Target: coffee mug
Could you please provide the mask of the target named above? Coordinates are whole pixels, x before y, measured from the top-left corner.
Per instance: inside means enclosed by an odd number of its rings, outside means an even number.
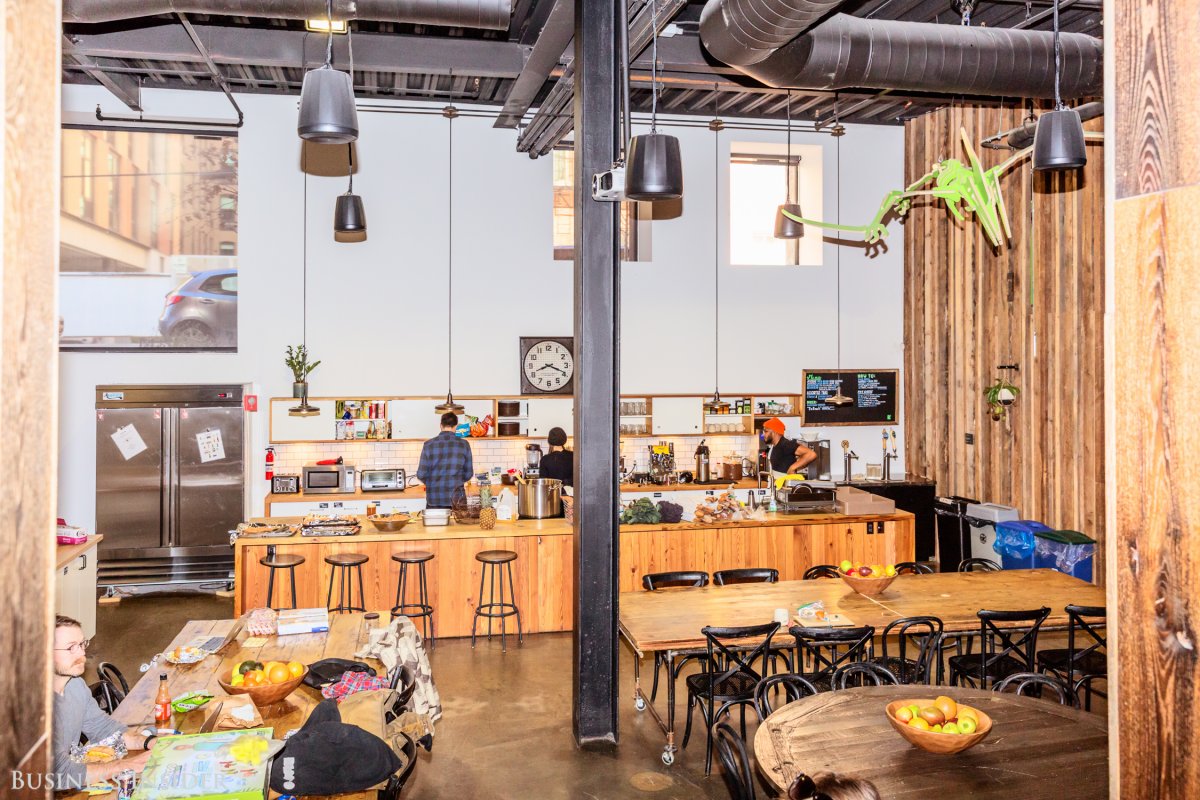
[[[781,625],[787,625],[789,621],[789,613],[787,608],[776,608],[774,614],[774,620]]]

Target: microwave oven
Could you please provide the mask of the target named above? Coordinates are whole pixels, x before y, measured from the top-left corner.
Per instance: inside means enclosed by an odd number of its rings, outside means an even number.
[[[344,493],[354,493],[356,472],[354,465],[307,465],[303,467],[303,494]]]

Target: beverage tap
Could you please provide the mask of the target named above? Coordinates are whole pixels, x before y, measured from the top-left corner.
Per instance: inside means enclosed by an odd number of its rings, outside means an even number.
[[[890,439],[891,451],[888,450],[889,434],[887,430],[884,431],[883,437],[884,441],[883,460],[882,480],[886,482],[891,480],[891,462],[898,458],[896,451],[896,434],[893,428],[890,433]]]
[[[841,444],[844,454],[844,483],[851,483],[852,461],[858,459],[858,455],[849,449],[850,445],[849,440],[842,440]]]

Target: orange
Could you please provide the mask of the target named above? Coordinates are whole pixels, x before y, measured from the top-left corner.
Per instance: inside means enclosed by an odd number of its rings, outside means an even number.
[[[305,667],[302,663],[295,661],[290,661],[287,665],[288,672],[292,678],[299,677],[305,673]]]
[[[933,705],[942,712],[946,720],[952,720],[956,718],[958,711],[957,703],[952,698],[943,695],[936,698]]]
[[[256,670],[250,670],[244,674],[243,686],[248,687],[253,687],[262,685],[263,681],[263,675],[262,671]]]
[[[284,663],[276,660],[266,661],[263,667],[264,672],[269,675],[272,669],[283,664]]]
[[[271,667],[267,674],[268,680],[273,684],[285,683],[293,677],[286,664],[278,663]]]

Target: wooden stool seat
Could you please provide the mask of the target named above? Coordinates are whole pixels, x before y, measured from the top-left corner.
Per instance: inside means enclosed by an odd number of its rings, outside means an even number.
[[[501,564],[515,560],[518,557],[516,552],[505,550],[490,550],[477,553],[475,557],[478,561],[489,564]]]
[[[396,553],[391,556],[392,560],[404,564],[418,564],[434,559],[434,554],[427,551],[414,551],[410,552]]]
[[[304,556],[289,554],[277,555],[273,558],[267,557],[260,559],[259,563],[263,566],[274,569],[289,568],[301,565],[306,561]]]
[[[325,557],[324,561],[329,564],[335,566],[342,566],[346,567],[360,565],[367,562],[369,559],[368,555],[355,553],[335,553]]]
[[[275,546],[269,546],[267,555],[259,560],[260,565],[269,568],[269,576],[266,603],[268,608],[273,608],[273,594],[276,570],[289,570],[290,574],[291,604],[292,609],[297,608],[295,568],[306,561],[305,557],[294,554],[275,554]]]

